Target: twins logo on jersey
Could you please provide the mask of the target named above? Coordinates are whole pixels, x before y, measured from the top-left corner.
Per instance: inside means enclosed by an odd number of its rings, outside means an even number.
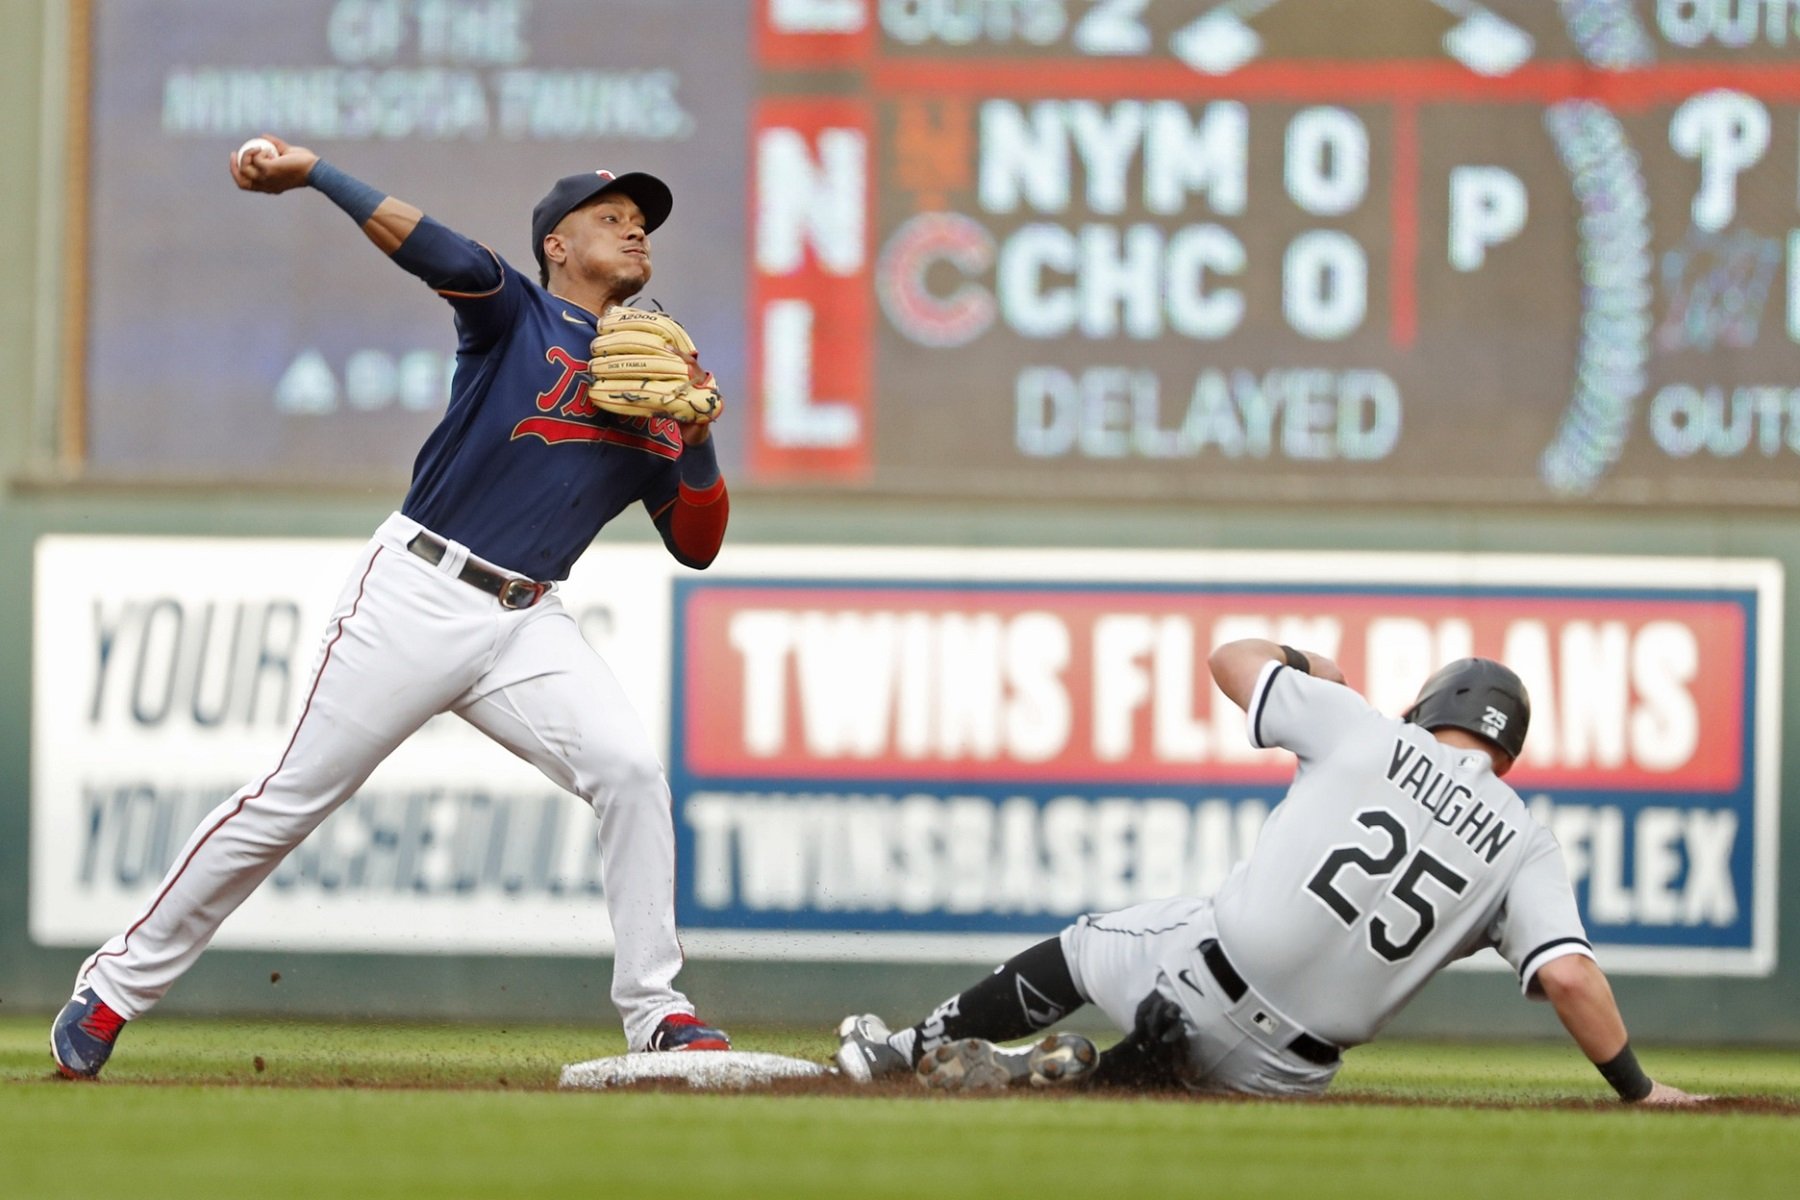
[[[678,423],[664,416],[635,417],[612,413],[594,406],[587,391],[592,381],[587,362],[563,347],[552,345],[546,349],[546,361],[560,370],[553,384],[534,398],[541,414],[557,409],[557,416],[529,416],[516,424],[511,434],[513,440],[532,435],[551,445],[567,442],[600,442],[624,446],[673,460],[680,456],[683,445]]]

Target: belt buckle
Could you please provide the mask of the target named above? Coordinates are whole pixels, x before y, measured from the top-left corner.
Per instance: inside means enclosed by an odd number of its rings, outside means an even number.
[[[545,589],[545,585],[521,579],[507,579],[503,585],[499,594],[499,602],[504,609],[523,609],[531,607],[540,599]]]

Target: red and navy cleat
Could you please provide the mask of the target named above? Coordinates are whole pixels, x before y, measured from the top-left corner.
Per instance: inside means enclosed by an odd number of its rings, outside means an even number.
[[[90,987],[77,993],[53,1022],[50,1041],[53,1058],[59,1071],[64,1077],[75,1079],[96,1077],[109,1058],[126,1019],[106,1005]]]
[[[731,1049],[729,1038],[724,1031],[705,1025],[693,1014],[675,1013],[664,1018],[651,1035],[645,1050],[653,1052],[682,1051],[722,1051]]]

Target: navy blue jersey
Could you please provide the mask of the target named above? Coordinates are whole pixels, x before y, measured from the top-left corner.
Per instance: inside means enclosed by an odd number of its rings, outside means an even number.
[[[683,443],[678,424],[670,419],[627,417],[596,408],[587,398],[589,345],[596,334],[596,314],[549,293],[491,251],[427,218],[394,259],[434,283],[455,310],[459,350],[448,410],[419,453],[402,513],[498,565],[542,581],[562,580],[603,525],[640,499],[655,514],[677,496]],[[444,282],[490,285],[478,292],[451,290]]]

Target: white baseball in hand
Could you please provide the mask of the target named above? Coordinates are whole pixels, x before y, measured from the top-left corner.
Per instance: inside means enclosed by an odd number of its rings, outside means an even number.
[[[260,137],[253,137],[242,144],[234,154],[234,163],[241,167],[248,159],[264,155],[272,157],[277,156],[279,152],[273,143],[266,138]]]

